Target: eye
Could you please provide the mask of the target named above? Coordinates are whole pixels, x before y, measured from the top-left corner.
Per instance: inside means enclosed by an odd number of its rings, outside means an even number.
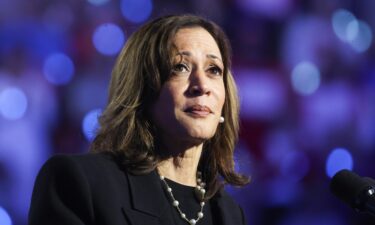
[[[181,63],[174,65],[174,66],[172,70],[172,73],[182,73],[189,72],[188,66],[182,63]]]
[[[219,76],[221,76],[223,74],[222,69],[217,66],[213,66],[209,68],[209,72],[212,74]]]

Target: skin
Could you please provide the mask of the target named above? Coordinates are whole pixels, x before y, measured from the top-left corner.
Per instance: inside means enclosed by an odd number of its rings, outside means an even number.
[[[196,186],[196,174],[199,161],[202,151],[203,143],[214,135],[218,126],[225,99],[225,90],[223,78],[223,70],[224,68],[220,51],[213,37],[204,29],[200,27],[194,27],[192,28],[185,28],[178,31],[174,39],[174,44],[176,48],[173,67],[170,79],[163,86],[159,98],[153,105],[151,111],[161,139],[161,146],[165,159],[157,167],[159,174],[178,183],[190,186]]]

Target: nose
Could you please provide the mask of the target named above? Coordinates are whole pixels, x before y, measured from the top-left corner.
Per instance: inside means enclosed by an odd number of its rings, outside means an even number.
[[[191,96],[197,96],[206,95],[210,95],[211,93],[211,91],[208,78],[203,70],[196,70],[191,73],[190,76],[189,80],[190,82],[188,90],[188,94]]]

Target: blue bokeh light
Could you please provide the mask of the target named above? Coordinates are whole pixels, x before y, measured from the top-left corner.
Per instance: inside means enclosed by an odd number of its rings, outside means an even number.
[[[337,172],[343,169],[353,170],[353,161],[351,153],[346,149],[342,148],[335,148],[329,155],[326,162],[326,172],[329,177],[333,177]]]
[[[109,2],[111,0],[87,0],[88,2],[94,5],[100,6],[98,5],[103,5]]]
[[[300,62],[293,70],[291,76],[291,80],[293,88],[296,92],[302,95],[309,95],[314,93],[318,88],[320,84],[320,73],[318,69],[313,63],[309,62]]]
[[[100,53],[106,55],[110,56],[115,55],[120,51],[125,42],[126,37],[125,36],[124,32],[122,31],[120,27],[112,23],[105,23],[96,28],[94,32],[92,40],[95,47]]]
[[[358,21],[350,23],[348,27],[348,28],[352,27],[352,30],[354,30],[357,32],[351,37],[350,41],[350,44],[354,50],[360,53],[364,52],[364,51],[368,50],[371,45],[373,37],[371,28],[366,22],[358,20]]]
[[[12,225],[12,221],[11,218],[7,212],[4,208],[0,207],[0,224],[3,225]]]
[[[72,80],[74,73],[74,69],[75,71],[74,65],[71,59],[66,55],[62,53],[54,53],[47,58],[44,63],[44,67],[43,69],[45,78],[51,83],[57,85],[64,85],[68,83]]]
[[[367,50],[370,46],[372,42],[373,37],[371,27],[365,22],[357,19],[352,13],[344,9],[340,9],[335,11],[332,17],[332,23],[333,29],[337,37],[344,42],[349,43],[355,51],[361,53]]]
[[[152,0],[122,0],[121,3],[121,11],[124,17],[128,20],[134,23],[139,23],[143,22],[149,18],[151,14],[153,6]]]
[[[88,141],[92,141],[94,138],[99,127],[98,119],[101,113],[101,109],[96,109],[92,110],[85,115],[83,120],[82,123],[82,129],[85,136]]]
[[[348,27],[351,23],[356,21],[356,17],[349,11],[344,9],[338,9],[333,13],[332,18],[332,25],[334,32],[339,39],[345,42],[346,42],[355,35],[355,27],[352,26],[352,28]]]
[[[0,112],[4,118],[11,120],[15,120],[19,119],[23,117],[27,109],[28,103],[27,98],[25,94],[21,89],[12,87],[4,90],[0,93]]]
[[[346,37],[347,41],[351,42],[352,41],[358,36],[359,32],[359,21],[356,19],[348,23],[346,30]]]

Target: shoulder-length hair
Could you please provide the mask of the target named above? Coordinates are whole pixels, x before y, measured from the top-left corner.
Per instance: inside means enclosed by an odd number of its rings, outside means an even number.
[[[100,127],[91,146],[91,152],[110,152],[120,156],[122,162],[128,171],[134,174],[143,174],[154,170],[161,159],[157,151],[157,141],[156,129],[148,113],[151,105],[157,99],[162,86],[168,79],[171,74],[172,65],[173,39],[177,32],[182,28],[201,27],[208,31],[216,41],[222,56],[224,67],[225,100],[222,113],[226,121],[219,125],[215,135],[209,140],[204,143],[203,150],[199,165],[200,169],[207,184],[207,198],[212,197],[222,185],[226,183],[237,186],[242,186],[249,182],[248,178],[235,172],[234,167],[233,152],[238,138],[239,122],[239,104],[236,86],[230,70],[230,60],[231,51],[228,39],[220,27],[214,23],[198,16],[190,15],[181,15],[179,16],[166,16],[147,23],[131,35],[118,57],[112,73],[112,77],[110,83],[108,104],[99,119]]]

